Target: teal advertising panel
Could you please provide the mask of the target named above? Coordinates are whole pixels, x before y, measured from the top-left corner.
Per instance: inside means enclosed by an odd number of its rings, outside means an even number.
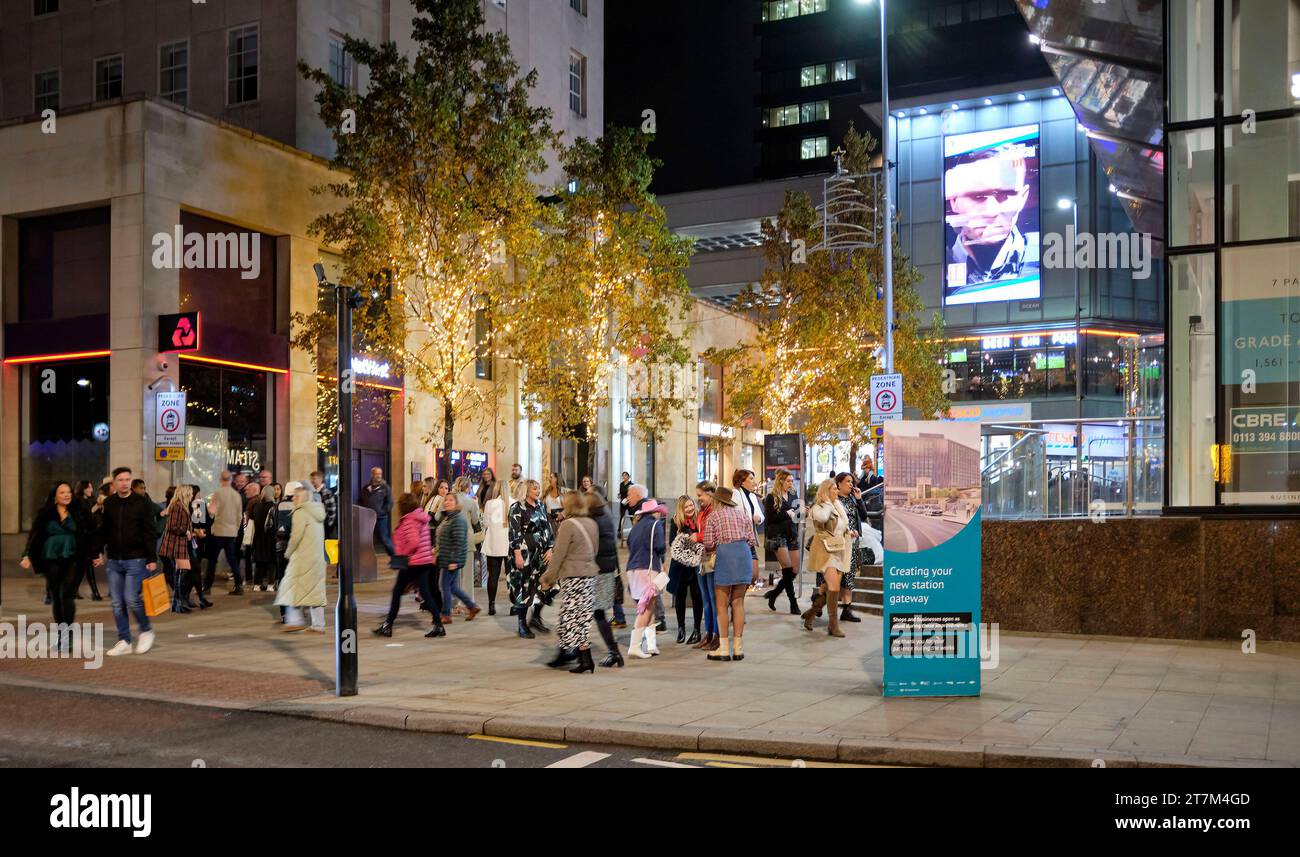
[[[981,476],[979,455],[980,431],[979,424],[932,421],[893,421],[885,424],[885,446],[890,455],[885,471],[883,603],[883,692],[885,696],[971,696],[980,694]]]

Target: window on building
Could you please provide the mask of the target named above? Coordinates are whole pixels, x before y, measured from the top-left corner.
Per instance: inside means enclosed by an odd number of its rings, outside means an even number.
[[[95,101],[103,101],[121,97],[123,90],[123,60],[121,55],[95,60]]]
[[[334,83],[351,91],[355,91],[356,87],[355,76],[355,65],[353,60],[346,50],[344,36],[332,33],[329,44],[329,74]]]
[[[777,21],[827,11],[828,7],[828,0],[768,0],[762,6],[762,21]]]
[[[60,106],[60,72],[56,69],[35,74],[33,87],[34,97],[34,112],[39,113],[47,109],[58,110]]]
[[[838,82],[856,79],[857,75],[857,66],[855,61],[851,60],[836,61],[833,65],[833,81]]]
[[[182,106],[188,106],[188,42],[183,41],[160,46],[159,63],[160,76],[159,81],[159,96]]]
[[[786,105],[780,107],[772,108],[765,113],[766,127],[776,128],[799,124],[799,105]]]
[[[59,5],[58,0],[34,0],[33,7],[33,15],[38,17],[45,15],[57,13],[59,9]]]
[[[587,61],[585,56],[576,52],[571,52],[569,64],[569,105],[572,112],[581,117],[586,117],[586,79]]]
[[[806,87],[820,85],[827,82],[827,64],[820,64],[802,67],[800,75],[800,87]]]
[[[95,480],[109,472],[109,362],[106,357],[94,360],[36,363],[26,367],[26,418],[22,424],[23,442],[19,463],[20,478],[14,481],[21,485],[21,518],[30,523],[55,482],[85,478]],[[41,389],[46,380],[54,382]]]
[[[585,17],[588,13],[587,4],[587,0],[569,0],[570,7],[572,9]]]
[[[197,429],[217,429],[225,431],[227,444],[227,466],[251,471],[272,467],[269,415],[273,414],[272,397],[274,383],[267,373],[182,361],[179,368],[180,388],[187,393],[186,410],[187,425]]]
[[[800,123],[806,123],[825,120],[829,118],[829,102],[824,100],[815,102],[807,103],[802,104],[800,110]]]
[[[817,137],[804,138],[801,142],[800,159],[807,160],[828,156],[828,139],[825,135]]]
[[[110,208],[100,207],[59,214],[20,219],[18,226],[18,246],[19,320],[23,322],[53,321],[91,315],[108,315],[110,305]]]
[[[227,103],[231,105],[254,101],[258,99],[259,43],[259,27],[256,23],[232,29],[228,33]]]

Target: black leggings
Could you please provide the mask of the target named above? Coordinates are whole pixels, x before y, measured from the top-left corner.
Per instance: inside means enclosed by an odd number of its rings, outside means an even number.
[[[594,610],[593,617],[603,640],[607,648],[610,652],[614,652],[619,648],[614,637],[612,628],[603,610]]]
[[[75,621],[75,597],[80,578],[81,570],[75,558],[50,560],[45,563],[43,574],[46,580],[47,592],[51,598],[54,623],[71,623]]]
[[[684,627],[686,607],[686,596],[689,591],[692,608],[693,627],[696,632],[700,630],[703,599],[699,585],[699,575],[692,575],[689,590],[679,583],[677,592],[674,596],[674,603],[678,629]]]
[[[489,605],[494,607],[497,595],[500,576],[504,568],[506,557],[502,556],[487,556],[488,577],[487,584],[488,601]]]
[[[93,564],[90,560],[86,560],[81,563],[81,572],[80,577],[84,579],[89,585],[92,596],[97,599],[101,598]],[[78,589],[80,584],[78,582]]]
[[[434,625],[441,624],[442,607],[440,591],[437,586],[430,586],[431,575],[436,573],[433,565],[422,565],[399,569],[393,589],[386,623],[391,624],[395,619],[399,611],[402,596],[408,586],[413,582],[417,584],[424,604],[432,609]]]

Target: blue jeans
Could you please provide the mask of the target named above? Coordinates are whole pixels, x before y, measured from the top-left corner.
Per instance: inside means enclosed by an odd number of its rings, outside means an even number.
[[[713,585],[714,574],[710,573],[699,575],[699,583],[703,604],[704,633],[718,634],[716,597]]]
[[[440,582],[442,602],[442,608],[445,614],[450,614],[452,607],[452,599],[453,595],[465,606],[469,609],[478,609],[471,595],[467,594],[459,585],[459,579],[460,567],[453,571],[449,570],[444,566],[440,566]]]
[[[151,574],[146,570],[146,559],[141,558],[124,560],[107,559],[107,575],[113,612],[119,641],[132,642],[128,610],[135,616],[140,633],[151,631],[150,619],[145,612],[142,595],[142,580]]]
[[[373,540],[376,547],[382,546],[391,558],[394,554],[393,544],[391,536],[390,519],[388,515],[379,515],[376,520]]]

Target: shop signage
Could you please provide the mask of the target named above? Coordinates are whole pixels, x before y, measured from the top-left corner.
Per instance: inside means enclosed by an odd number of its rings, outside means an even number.
[[[947,419],[958,422],[992,423],[1001,422],[1027,422],[1032,420],[1032,403],[999,403],[975,405],[954,405],[950,407]]]
[[[173,352],[196,351],[200,346],[200,315],[198,311],[160,315],[158,322],[158,347],[160,352]]]
[[[242,448],[229,448],[227,452],[226,464],[229,470],[248,469],[256,472],[261,470],[260,453],[254,449]]]
[[[885,439],[891,456],[885,470],[883,601],[883,692],[885,696],[978,696],[980,691],[981,492],[979,470],[980,430],[978,424],[943,421],[894,421],[885,424]]]
[[[154,426],[155,460],[184,460],[186,443],[186,392],[164,392],[160,391],[155,394],[155,421]]]
[[[763,437],[763,446],[764,474],[766,482],[770,485],[778,470],[785,470],[791,473],[796,496],[802,499],[804,478],[804,440],[802,435],[797,433],[778,434],[768,433]]]
[[[1231,449],[1233,454],[1281,454],[1300,453],[1300,407],[1290,406],[1256,406],[1231,409]]]
[[[897,372],[892,374],[872,375],[870,389],[871,399],[871,423],[879,423],[889,420],[901,419],[903,410],[903,376]]]

